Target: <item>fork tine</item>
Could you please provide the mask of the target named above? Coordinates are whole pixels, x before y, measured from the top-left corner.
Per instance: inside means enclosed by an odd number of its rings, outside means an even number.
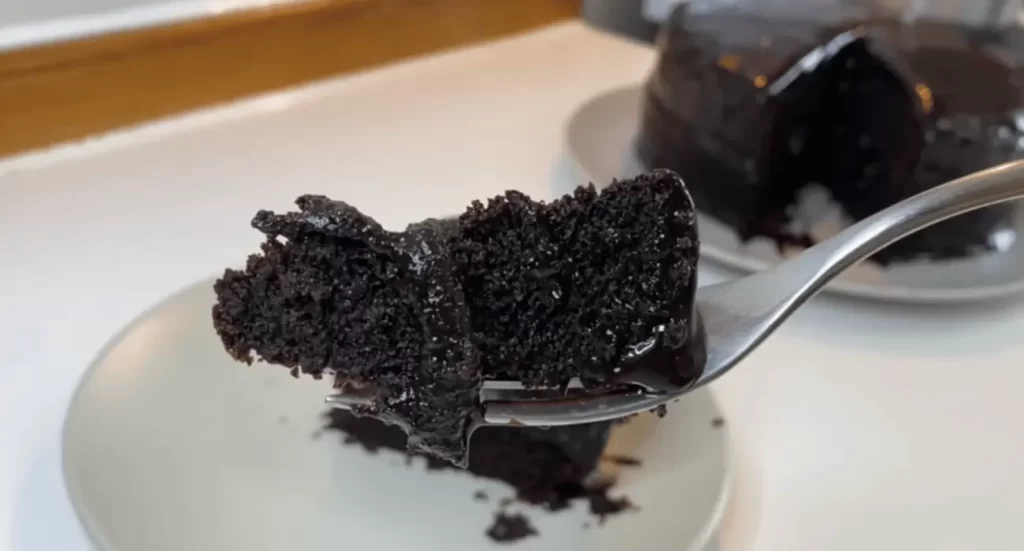
[[[350,410],[355,407],[376,407],[376,400],[371,396],[366,396],[346,393],[343,391],[337,393],[331,394],[325,397],[325,403],[332,408]]]
[[[678,398],[678,394],[654,394],[639,390],[628,390],[612,393],[588,395],[545,400],[528,401],[518,400],[488,402],[484,404],[484,423],[498,425],[543,426],[560,426],[613,420],[651,409]]]
[[[635,386],[606,393],[587,393],[578,379],[574,379],[564,388],[541,388],[525,387],[517,381],[485,381],[481,387],[479,396],[483,409],[482,424],[541,426],[556,426],[609,420],[655,407],[672,399],[672,394],[652,393],[642,387]],[[344,388],[326,396],[324,402],[334,409],[374,408],[378,405],[374,396],[354,392],[349,389]]]
[[[495,402],[515,401],[548,400],[562,398],[572,391],[579,390],[584,388],[578,377],[574,378],[562,387],[524,387],[520,381],[504,381],[492,380],[484,381],[480,389],[479,398],[482,403]]]

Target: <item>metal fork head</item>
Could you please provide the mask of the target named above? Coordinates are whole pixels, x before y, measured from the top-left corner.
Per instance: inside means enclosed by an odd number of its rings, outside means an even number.
[[[517,427],[533,426],[548,427],[565,426],[612,420],[622,416],[613,409],[608,415],[604,411],[604,405],[610,400],[628,401],[651,391],[636,385],[622,385],[613,391],[598,392],[584,387],[578,379],[574,379],[561,388],[528,388],[518,381],[485,381],[479,390],[480,410],[471,416],[466,427],[464,437],[468,450],[474,432],[481,427],[492,426]],[[378,408],[374,396],[349,385],[343,385],[338,391],[325,397],[325,402],[333,408],[349,410],[358,415],[373,415]],[[468,468],[469,453],[455,466]]]
[[[648,409],[653,409],[676,398],[689,389],[680,388],[670,392],[653,390],[634,384],[619,385],[609,390],[595,390],[586,388],[575,378],[567,386],[560,388],[549,388],[525,387],[519,381],[485,381],[480,388],[480,412],[471,424],[473,429],[482,426],[561,426],[615,420]],[[372,396],[344,388],[325,397],[325,403],[334,408],[350,410],[373,409],[377,404]],[[649,407],[641,406],[647,402],[654,404]]]
[[[657,408],[676,399],[691,388],[681,388],[671,391],[652,391],[636,386],[625,386],[609,390],[544,398],[544,392],[536,389],[526,390],[526,397],[515,399],[492,399],[482,402],[482,421],[488,425],[537,426],[561,426],[614,420]]]

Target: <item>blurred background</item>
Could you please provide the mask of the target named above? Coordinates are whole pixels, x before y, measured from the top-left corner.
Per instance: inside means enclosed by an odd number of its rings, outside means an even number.
[[[392,228],[429,216],[450,214],[474,199],[516,188],[545,199],[585,181],[609,182],[618,175],[638,125],[638,98],[659,57],[651,42],[678,0],[0,0],[0,259],[0,388],[0,451],[0,487],[0,551],[84,550],[84,543],[53,543],[78,526],[66,498],[59,467],[60,429],[71,393],[102,345],[146,308],[250,253],[258,238],[246,223],[259,208],[285,209],[301,193],[324,193],[357,204]],[[1016,549],[1024,464],[1021,460],[1024,309],[1010,299],[942,307],[825,295],[814,300],[749,360],[753,365],[715,383],[715,397],[728,421],[733,494],[723,529],[723,551],[861,551],[865,549]],[[958,290],[1004,278],[1024,289],[1024,240],[1001,262],[865,272],[867,286]],[[898,15],[926,10],[930,18],[980,24],[1016,24],[1023,0],[747,0],[769,4],[840,2]],[[701,283],[727,279],[738,272],[702,260]],[[728,235],[721,249],[729,259],[737,240]],[[195,317],[207,329],[208,307]]]
[[[659,24],[680,0],[562,0],[407,2],[394,0],[51,0],[0,2],[0,104],[6,109],[0,121],[0,157],[91,135],[255,93],[361,69],[407,57],[518,32],[577,16],[594,26],[643,43],[652,41]],[[1019,11],[1019,0],[845,0],[843,4],[859,4],[896,13],[911,13],[925,9],[930,17],[969,22],[1013,22]],[[733,0],[722,0],[714,3],[725,6]],[[384,34],[381,24],[394,30]]]
[[[586,19],[597,26],[641,40],[653,41],[659,24],[667,17],[673,7],[687,0],[583,0],[583,14]],[[1018,16],[1019,0],[942,0],[925,2],[920,0],[853,0],[845,4],[858,3],[870,9],[903,13],[914,9],[916,4],[922,7],[926,5],[930,15],[937,19],[945,19],[953,21],[997,21],[1001,23],[1013,23]],[[729,4],[726,0],[717,4]],[[774,3],[786,4],[784,0]]]

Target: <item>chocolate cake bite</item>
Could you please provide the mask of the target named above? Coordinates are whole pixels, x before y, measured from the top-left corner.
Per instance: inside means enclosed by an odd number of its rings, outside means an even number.
[[[591,186],[547,204],[514,192],[471,206],[458,219],[421,221],[400,232],[388,231],[350,205],[314,195],[297,199],[298,211],[284,214],[260,211],[252,225],[267,236],[260,254],[251,255],[244,270],[228,269],[215,285],[214,325],[227,351],[238,360],[251,363],[256,358],[316,377],[333,376],[337,386],[353,385],[373,394],[376,405],[355,411],[397,426],[408,434],[408,446],[465,465],[468,422],[479,412],[479,388],[484,380],[516,380],[530,386],[563,386],[576,377],[588,388],[612,387],[633,368],[654,370],[669,384],[685,384],[697,378],[703,366],[694,312],[698,244],[693,205],[681,179],[670,171],[657,172],[614,183],[599,194]]]
[[[699,12],[686,5],[678,7],[662,29],[657,63],[645,87],[637,150],[646,167],[672,169],[684,176],[700,209],[736,229],[743,239],[767,235],[782,244],[812,245],[808,234],[791,229],[792,212],[800,191],[813,183],[824,186],[852,219],[859,220],[917,193],[990,166],[1024,157],[1024,132],[1017,122],[1024,102],[1019,71],[1024,52],[1020,29],[985,33],[948,23],[877,20],[834,20],[827,23],[784,16],[773,17],[730,8]],[[1004,204],[968,213],[923,230],[875,255],[881,262],[920,256],[938,258],[963,256],[995,247],[998,235],[1010,227],[1014,205]]]

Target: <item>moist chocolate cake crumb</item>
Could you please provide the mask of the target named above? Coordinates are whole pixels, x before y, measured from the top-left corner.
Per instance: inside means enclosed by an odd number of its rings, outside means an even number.
[[[485,377],[516,379],[530,385],[560,387],[576,376],[591,387],[608,383],[614,371],[633,368],[633,353],[657,337],[659,347],[669,352],[667,377],[675,384],[685,384],[700,374],[689,355],[695,351],[687,346],[694,331],[692,315],[695,268],[698,242],[692,204],[680,179],[673,173],[662,171],[613,183],[600,194],[590,185],[547,205],[511,191],[486,203],[476,202],[459,219],[462,239],[455,248],[454,268],[463,284]]]
[[[401,232],[390,232],[352,206],[320,196],[306,195],[296,201],[299,211],[281,214],[260,210],[251,225],[266,235],[260,254],[250,256],[244,270],[228,269],[215,284],[214,325],[226,350],[237,360],[250,363],[257,358],[318,378],[333,375],[335,385],[371,394],[375,404],[355,411],[403,428],[408,446],[464,466],[467,460],[466,427],[479,410],[479,390],[484,379],[519,380],[530,386],[561,386],[578,377],[589,388],[609,388],[634,369],[643,369],[670,387],[684,386],[700,375],[705,353],[694,305],[698,244],[693,204],[680,178],[664,170],[613,183],[599,194],[591,185],[548,204],[511,191],[484,203],[474,202],[459,219],[416,222]]]
[[[724,418],[720,417],[716,417],[712,419],[711,424],[712,427],[717,428],[724,426],[725,422]]]
[[[626,466],[633,467],[642,465],[642,461],[635,458],[622,455],[610,454],[606,454],[601,457],[601,461],[620,466]]]
[[[487,493],[481,490],[479,490],[474,493],[473,497],[475,501],[487,501],[488,497]]]
[[[527,537],[538,535],[538,533],[527,517],[520,513],[507,514],[503,512],[499,512],[495,514],[494,522],[486,531],[487,536],[494,541],[503,543],[519,541]]]

